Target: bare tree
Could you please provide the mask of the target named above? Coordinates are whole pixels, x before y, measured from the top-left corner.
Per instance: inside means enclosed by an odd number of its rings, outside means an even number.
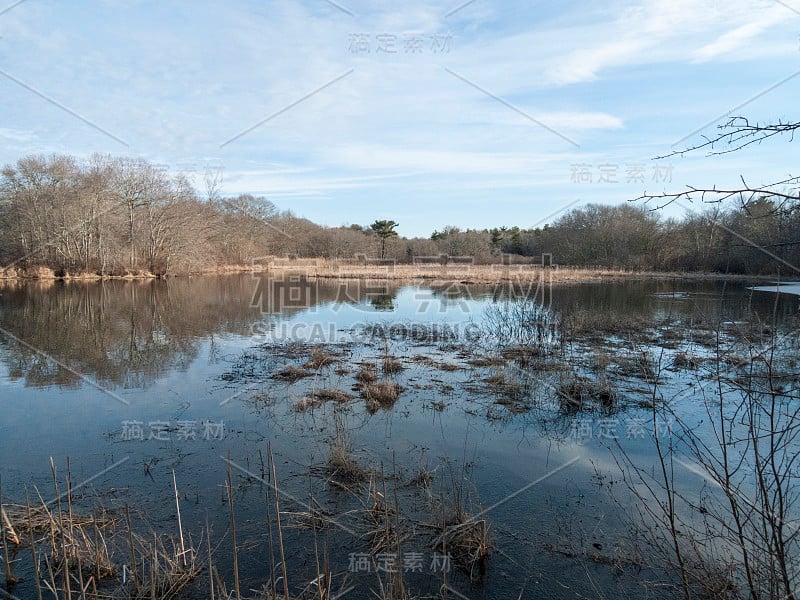
[[[742,185],[728,188],[687,186],[687,190],[657,194],[643,194],[634,200],[657,201],[656,210],[680,199],[691,200],[697,198],[705,202],[720,202],[733,198],[738,199],[744,205],[763,198],[769,198],[776,201],[776,210],[795,210],[800,200],[800,176],[793,176],[761,186],[753,186],[747,183],[744,176],[739,176]],[[684,149],[654,158],[657,160],[674,156],[680,156],[700,150],[707,150],[707,156],[719,155],[739,151],[752,145],[757,145],[773,137],[787,135],[793,142],[795,133],[800,127],[799,122],[751,123],[746,117],[736,116],[718,127],[718,135],[710,137],[704,136],[702,142]]]

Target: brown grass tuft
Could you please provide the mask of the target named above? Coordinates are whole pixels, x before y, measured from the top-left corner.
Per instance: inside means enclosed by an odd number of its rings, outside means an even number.
[[[317,346],[312,352],[308,360],[304,366],[307,369],[318,370],[333,363],[335,360],[335,356],[325,350],[322,346]]]
[[[382,369],[385,374],[395,374],[400,372],[404,370],[405,368],[400,361],[392,357],[385,357],[382,364]]]
[[[576,376],[561,382],[557,389],[558,398],[562,401],[562,405],[569,410],[574,411],[590,408],[597,405],[607,408],[613,406],[617,398],[617,394],[608,382],[602,381],[597,381],[581,376]]]
[[[271,376],[275,379],[292,383],[304,378],[312,376],[313,373],[305,369],[291,365],[287,365]]]
[[[387,408],[392,406],[397,400],[403,389],[399,384],[386,380],[381,381],[365,385],[361,390],[362,396],[367,400],[367,409],[373,412],[379,408]]]

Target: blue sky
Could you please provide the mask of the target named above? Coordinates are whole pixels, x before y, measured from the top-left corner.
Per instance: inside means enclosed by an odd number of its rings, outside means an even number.
[[[263,194],[280,207],[327,225],[370,222],[379,217],[396,219],[403,235],[425,235],[443,227],[535,226],[551,220],[564,208],[590,202],[618,203],[648,192],[682,189],[686,185],[734,185],[742,173],[753,186],[798,175],[798,145],[782,139],[726,157],[651,158],[669,152],[677,141],[705,126],[682,146],[711,133],[731,110],[758,120],[796,119],[800,85],[800,0],[656,0],[560,3],[531,1],[405,2],[342,0],[195,2],[0,0],[0,164],[32,153],[109,154],[142,157],[193,178],[200,189],[205,169],[223,169],[223,192]]]

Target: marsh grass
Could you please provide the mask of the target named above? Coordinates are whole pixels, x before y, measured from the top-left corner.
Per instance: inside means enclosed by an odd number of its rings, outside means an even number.
[[[313,398],[322,402],[329,401],[333,401],[339,403],[345,403],[354,399],[354,396],[342,390],[335,388],[322,388],[312,392],[312,396]]]
[[[382,369],[383,373],[388,375],[392,374],[396,374],[406,369],[401,362],[395,358],[390,356],[385,356],[382,362]]]
[[[369,473],[354,459],[352,441],[341,416],[334,412],[334,435],[329,444],[329,455],[325,467],[325,471],[329,481],[339,487],[346,489],[358,486],[368,479]]]
[[[458,371],[463,368],[459,365],[454,363],[447,362],[437,363],[437,368],[443,371],[448,372]]]
[[[314,348],[304,366],[305,369],[309,369],[315,371],[319,370],[334,363],[337,359],[336,355],[326,350],[324,346],[321,345]]]
[[[177,597],[201,572],[196,560],[197,550],[190,536],[185,537],[183,533],[177,482],[173,481],[174,485],[178,531],[176,536],[157,534],[150,528],[143,534],[135,532],[131,525],[130,510],[125,509],[126,532],[118,529],[119,519],[104,510],[99,514],[79,515],[73,506],[72,484],[68,466],[63,495],[52,458],[51,467],[56,501],[45,503],[38,492],[39,504],[31,505],[27,491],[25,505],[6,505],[3,511],[6,531],[14,531],[19,547],[28,546],[31,552],[37,597],[42,599],[45,589],[55,600],[77,598],[84,600],[142,600],[146,599],[169,600]],[[123,558],[128,582],[119,583],[121,568],[116,558],[116,554],[123,554],[123,546],[128,552]]]
[[[382,408],[390,408],[395,404],[403,390],[402,386],[395,382],[385,379],[376,382],[363,385],[361,389],[361,395],[366,401],[367,410],[372,413]]]
[[[654,360],[651,354],[645,350],[634,354],[620,357],[614,360],[616,373],[623,376],[637,378],[653,384],[657,378],[656,368]]]
[[[431,528],[433,532],[432,547],[443,554],[452,556],[454,562],[471,580],[482,579],[485,574],[491,550],[493,546],[490,538],[488,521],[483,516],[483,509],[470,490],[464,469],[457,473],[448,462],[450,473],[450,488],[440,494],[439,498],[431,504],[432,518]]]
[[[606,410],[613,408],[617,401],[617,394],[609,381],[602,379],[597,380],[578,375],[572,375],[562,378],[556,389],[557,395],[563,408],[569,412],[575,412],[600,408]]]
[[[374,365],[369,364],[367,365],[362,365],[357,373],[356,372],[355,378],[359,383],[364,384],[368,384],[376,382],[378,379],[378,375]]]
[[[367,503],[364,512],[364,517],[368,527],[367,537],[369,541],[372,554],[376,555],[396,549],[405,539],[399,528],[399,512],[387,497],[385,477],[380,477],[380,482],[374,471],[370,478]]]
[[[480,356],[469,358],[468,357],[467,364],[473,367],[480,368],[495,366],[505,364],[505,360],[501,357],[497,356],[485,356]]]
[[[693,370],[702,365],[705,360],[704,358],[696,355],[688,351],[679,351],[674,357],[672,363],[673,367],[677,369],[688,369]]]
[[[282,368],[271,376],[274,379],[293,383],[300,380],[314,375],[315,374],[306,369],[292,365],[287,365]]]

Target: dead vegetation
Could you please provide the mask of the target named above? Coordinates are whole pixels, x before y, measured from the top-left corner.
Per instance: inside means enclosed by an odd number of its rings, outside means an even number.
[[[474,499],[467,486],[465,472],[455,473],[452,466],[448,464],[450,471],[450,488],[447,494],[443,492],[432,505],[433,521],[431,525],[434,535],[431,546],[444,555],[450,555],[457,566],[472,580],[484,578],[485,573],[492,546],[489,534],[489,524],[482,515],[483,511],[479,503]],[[473,511],[470,507],[476,505]]]
[[[274,379],[293,383],[304,378],[313,376],[312,372],[306,369],[292,365],[287,365],[271,376]]]
[[[361,389],[361,395],[366,401],[368,411],[374,412],[381,408],[391,408],[398,399],[403,390],[402,386],[395,382],[385,379],[376,382],[363,385]]]
[[[672,364],[675,369],[689,369],[693,370],[698,368],[704,362],[703,358],[691,353],[687,351],[681,351],[675,354]]]
[[[73,506],[71,480],[68,472],[63,495],[54,464],[51,459],[55,500],[45,504],[38,493],[40,503],[32,505],[27,497],[24,505],[0,505],[7,584],[16,584],[9,559],[9,542],[14,546],[11,550],[15,558],[20,548],[28,548],[33,558],[33,574],[38,598],[42,598],[45,591],[56,599],[77,597],[94,600],[143,600],[147,599],[170,600],[178,596],[201,572],[196,560],[197,550],[190,536],[184,536],[181,519],[178,488],[173,473],[178,533],[173,536],[152,532],[142,535],[132,529],[130,512],[126,506],[124,518],[127,530],[119,531],[120,519],[103,510],[99,514],[79,515]],[[124,562],[127,585],[118,585],[122,569],[114,555],[127,552]]]
[[[311,393],[313,398],[322,402],[329,401],[333,401],[339,403],[345,403],[354,399],[354,396],[342,390],[334,388],[322,388]]]
[[[405,368],[400,361],[393,357],[388,356],[383,359],[382,364],[382,369],[383,373],[388,375],[392,374],[396,374],[403,371]]]
[[[658,377],[655,364],[653,358],[648,352],[643,351],[634,354],[620,357],[615,360],[615,370],[617,374],[627,377],[632,377],[640,379],[650,383],[655,382]]]
[[[378,375],[375,369],[374,365],[362,365],[355,377],[356,380],[362,384],[368,384],[376,382],[378,379]]]
[[[581,375],[574,375],[562,379],[556,390],[559,399],[563,408],[569,412],[575,412],[583,410],[592,410],[597,408],[608,409],[612,408],[617,400],[617,393],[607,380],[595,380]]]
[[[368,472],[358,464],[353,455],[352,441],[341,417],[335,411],[334,416],[335,433],[329,444],[329,456],[325,467],[325,471],[329,481],[333,484],[346,489],[361,485],[368,477]]]
[[[332,364],[337,360],[336,356],[325,349],[324,346],[316,346],[304,365],[304,368],[316,371]]]

